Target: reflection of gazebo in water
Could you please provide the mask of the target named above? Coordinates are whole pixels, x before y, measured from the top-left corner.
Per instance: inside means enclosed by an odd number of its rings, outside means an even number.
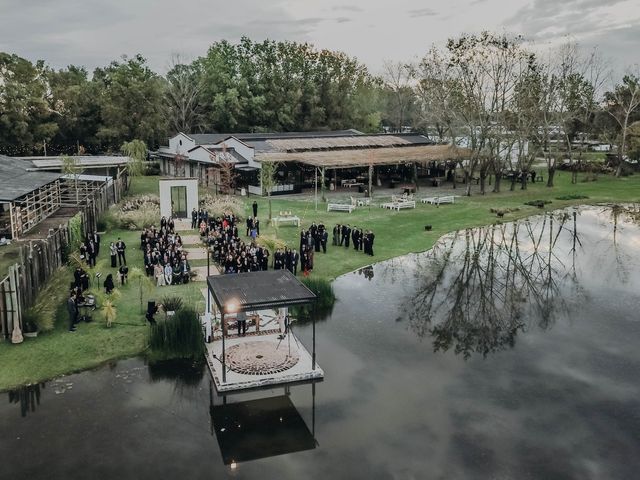
[[[315,438],[315,381],[312,381],[311,431],[291,400],[289,386],[284,386],[283,394],[266,398],[254,399],[231,403],[227,403],[227,396],[223,396],[221,403],[215,404],[213,391],[210,392],[210,410],[212,434],[214,430],[219,444],[223,462],[235,469],[238,463],[314,449],[317,445]]]
[[[312,351],[311,355],[293,333],[291,328],[286,328],[286,335],[277,328],[267,329],[268,323],[275,327],[286,322],[289,306],[308,304],[315,301],[316,295],[287,270],[273,270],[227,275],[209,276],[207,281],[209,292],[218,310],[216,317],[220,319],[221,330],[219,336],[213,335],[213,343],[207,343],[207,361],[219,393],[223,392],[323,378],[323,371],[315,362],[315,319],[313,323]],[[245,316],[250,311],[255,327],[247,336],[231,335],[228,331],[230,321],[238,321],[240,316]],[[278,318],[273,309],[279,309]]]

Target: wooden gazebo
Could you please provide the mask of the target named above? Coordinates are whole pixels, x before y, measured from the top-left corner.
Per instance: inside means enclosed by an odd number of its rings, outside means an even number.
[[[316,295],[301,282],[288,270],[269,270],[235,274],[208,276],[207,281],[209,293],[213,298],[221,317],[222,333],[222,381],[226,382],[227,367],[226,362],[225,333],[225,315],[241,312],[272,309],[312,303],[316,300]],[[312,371],[316,365],[315,332],[315,317],[313,323]]]

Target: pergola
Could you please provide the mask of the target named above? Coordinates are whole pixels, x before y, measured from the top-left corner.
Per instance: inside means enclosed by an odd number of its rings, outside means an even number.
[[[295,162],[308,166],[314,167],[315,179],[315,204],[317,210],[318,200],[318,172],[321,177],[321,184],[324,185],[326,168],[335,169],[368,168],[369,182],[373,177],[374,166],[431,162],[429,161],[445,162],[451,160],[457,161],[470,158],[471,153],[469,149],[446,144],[412,143],[406,139],[394,136],[379,135],[375,136],[359,136],[343,138],[297,139],[268,140],[271,150],[257,153],[256,160],[260,162],[275,162],[280,163]]]
[[[221,316],[222,336],[222,365],[223,381],[226,381],[225,319],[225,315],[240,312],[270,309],[308,304],[315,301],[316,295],[301,282],[288,270],[270,270],[226,275],[208,276],[207,281],[209,293],[213,298]],[[313,318],[313,327],[312,369],[315,369],[316,360],[315,341],[315,318]]]

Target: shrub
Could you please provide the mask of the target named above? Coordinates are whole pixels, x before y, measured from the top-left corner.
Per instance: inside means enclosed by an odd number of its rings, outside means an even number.
[[[544,208],[545,205],[551,203],[551,201],[545,200],[534,200],[526,202],[525,201],[525,205],[532,206],[540,208]]]
[[[240,218],[244,217],[245,207],[244,203],[238,198],[230,196],[214,196],[210,194],[204,194],[200,200],[201,205],[209,214],[209,216],[217,217],[229,213],[233,213],[236,217]]]
[[[181,310],[183,303],[183,299],[178,296],[166,296],[162,298],[162,304],[165,311],[173,311],[175,312]]]
[[[307,321],[315,317],[316,320],[326,318],[332,312],[335,301],[335,295],[332,284],[328,279],[321,277],[306,277],[301,280],[317,297],[315,305],[311,304],[296,307],[292,307],[292,312],[300,321]]]
[[[120,228],[132,230],[140,230],[158,223],[160,216],[160,204],[159,197],[155,195],[140,195],[127,198],[127,200],[118,205],[114,211],[110,212],[108,221],[112,219],[115,225]]]
[[[201,326],[196,312],[190,308],[184,308],[177,311],[175,315],[158,321],[156,325],[151,325],[149,343],[154,356],[167,359],[172,358],[199,358],[204,354],[205,350],[204,340]]]
[[[573,200],[584,199],[588,199],[589,197],[585,195],[575,194],[566,194],[568,195],[564,195],[556,197],[557,200]]]
[[[44,287],[38,293],[34,305],[24,313],[37,325],[39,331],[45,332],[53,329],[56,317],[58,307],[67,300],[68,290],[66,287],[69,283],[70,277],[66,268],[61,268],[53,274]]]
[[[161,171],[159,162],[155,161],[153,162],[148,162],[144,164],[145,168],[144,175],[149,176],[155,176],[160,175]]]

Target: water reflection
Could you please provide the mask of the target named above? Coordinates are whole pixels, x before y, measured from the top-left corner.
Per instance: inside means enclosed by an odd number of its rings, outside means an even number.
[[[229,396],[225,395],[217,401],[212,387],[210,387],[210,413],[212,433],[215,432],[224,464],[234,468],[240,463],[313,449],[318,445],[315,439],[315,382],[311,384],[312,408],[311,431],[291,400],[291,386],[285,386],[277,389],[278,395],[261,390],[254,398],[256,394],[240,395],[243,400],[228,400]]]
[[[8,392],[9,403],[20,405],[21,416],[26,417],[28,412],[35,412],[37,407],[40,405],[41,393],[41,389],[45,389],[46,383],[40,383],[38,384],[25,386]]]
[[[407,302],[410,306],[408,314],[411,327],[420,337],[432,336],[434,351],[446,351],[450,349],[466,358],[475,352],[484,355],[514,346],[518,333],[534,326],[543,329],[549,328],[560,315],[566,315],[569,307],[567,300],[580,301],[585,295],[576,267],[577,256],[583,253],[577,211],[563,211],[509,224],[499,224],[461,231],[444,237],[429,254],[421,257],[416,274],[418,287]]]

